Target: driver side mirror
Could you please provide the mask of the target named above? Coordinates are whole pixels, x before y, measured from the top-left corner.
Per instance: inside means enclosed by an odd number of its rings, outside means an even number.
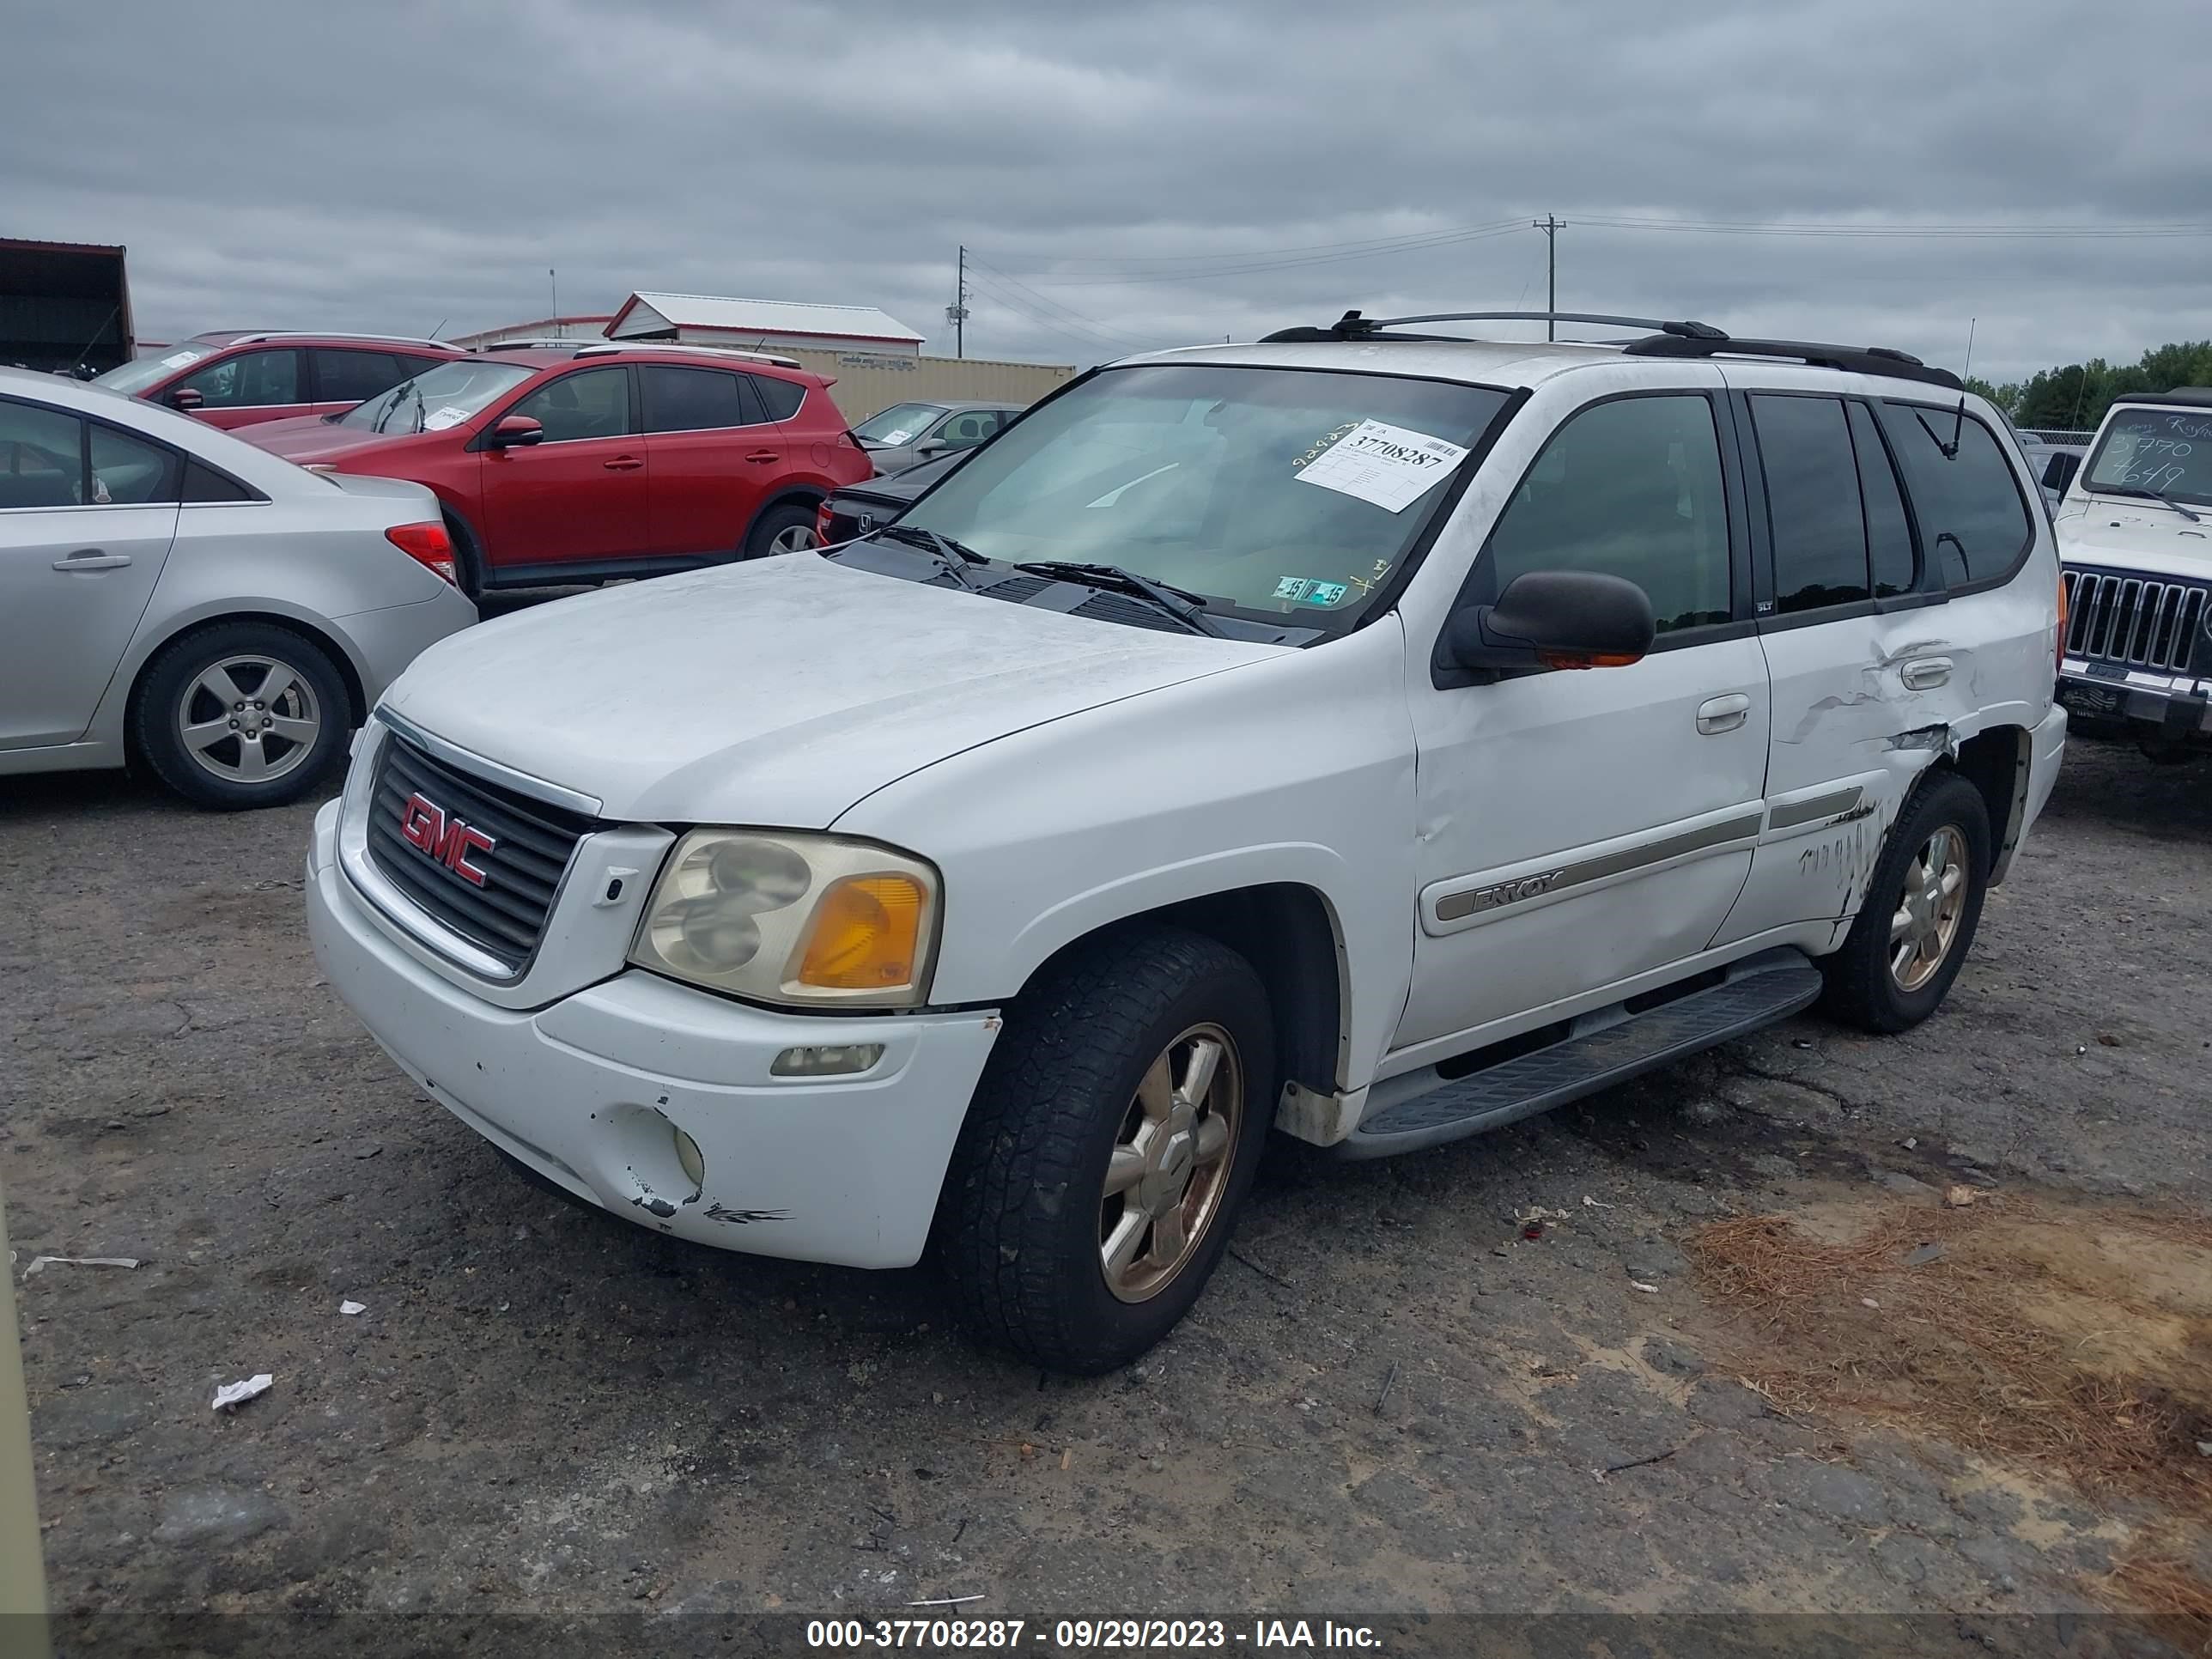
[[[533,417],[509,414],[498,421],[484,441],[487,447],[495,449],[533,446],[542,442],[544,435],[543,424]]]
[[[186,413],[202,409],[205,401],[204,394],[199,390],[188,386],[180,386],[173,389],[167,393],[164,399],[172,408]]]
[[[933,459],[944,453],[951,447],[947,441],[942,439],[932,439],[916,445],[913,452],[917,460]]]
[[[1634,664],[1647,653],[1656,636],[1656,619],[1649,597],[1638,585],[1617,576],[1583,571],[1542,571],[1523,574],[1509,583],[1495,604],[1463,606],[1449,618],[1443,641],[1448,660],[1462,669],[1484,671],[1619,666]]]
[[[2070,485],[2081,465],[2082,457],[2066,452],[2059,452],[2053,454],[2046,465],[2042,479],[2044,484],[2063,494]]]

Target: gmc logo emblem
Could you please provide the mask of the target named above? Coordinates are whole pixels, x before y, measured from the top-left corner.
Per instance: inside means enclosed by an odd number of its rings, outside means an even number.
[[[471,854],[493,850],[497,842],[416,793],[411,795],[400,809],[401,832],[405,841],[442,865],[477,888],[485,886],[487,872],[469,861]]]

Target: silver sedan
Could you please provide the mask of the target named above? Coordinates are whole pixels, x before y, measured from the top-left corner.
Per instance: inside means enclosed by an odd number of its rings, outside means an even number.
[[[180,414],[55,376],[0,368],[0,776],[47,770],[140,766],[203,806],[237,809],[295,799],[326,777],[380,690],[421,649],[475,621],[475,609],[454,585],[453,552],[435,496],[412,483],[313,473]]]

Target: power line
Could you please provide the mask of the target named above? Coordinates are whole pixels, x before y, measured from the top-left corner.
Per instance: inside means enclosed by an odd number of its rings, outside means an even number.
[[[1167,272],[1134,272],[1121,275],[1038,278],[1036,286],[1097,288],[1171,283],[1178,283],[1337,264],[1455,246],[1526,231],[1528,222],[1516,220],[1511,223],[1486,228],[1464,230],[1422,240],[1364,248],[1355,252],[1282,259],[1194,270]]]
[[[1612,228],[1712,234],[1869,239],[2023,239],[2087,240],[2212,236],[2212,224],[2182,222],[2118,223],[2098,225],[1952,222],[1948,223],[1764,222],[1730,222],[1584,214],[1577,216],[1577,224]]]
[[[1154,343],[1110,334],[1103,326],[1071,314],[1058,316],[1023,298],[1018,293],[975,268],[971,254],[969,277],[978,298],[991,301],[1016,316],[1087,350],[1117,356],[1132,349],[1149,348]]]
[[[1062,267],[1071,264],[1136,265],[1268,259],[1282,256],[1359,249],[1387,250],[1400,244],[1421,244],[1437,239],[1519,228],[1518,218],[1471,226],[1452,227],[1386,237],[1271,249],[1249,249],[1217,253],[1145,256],[1110,258],[1073,255],[1044,267],[1017,267],[1020,275],[1062,274]]]
[[[990,281],[1004,301],[1007,295],[1027,296],[1027,308],[1057,316],[1097,336],[1109,343],[1116,337],[1139,345],[1150,343],[1045,296],[970,252],[966,255],[970,270],[977,273],[980,280]]]

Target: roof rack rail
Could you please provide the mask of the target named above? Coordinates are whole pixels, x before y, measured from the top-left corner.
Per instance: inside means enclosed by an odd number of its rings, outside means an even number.
[[[1732,338],[1723,334],[1716,338],[1688,338],[1662,333],[1625,345],[1624,355],[1657,357],[1708,358],[1722,356],[1794,360],[1813,366],[1915,381],[1958,392],[1966,389],[1960,377],[1947,369],[1930,367],[1910,354],[1884,347],[1854,346],[1803,341]]]
[[[1725,340],[1725,333],[1702,323],[1593,313],[1532,311],[1475,311],[1382,319],[1367,319],[1353,309],[1327,329],[1291,328],[1264,336],[1262,343],[1338,341],[1374,337],[1382,330],[1430,323],[1494,320],[1565,322],[1625,328],[1653,330],[1692,339]]]
[[[307,337],[433,346],[451,350],[461,349],[449,342],[425,337],[412,337],[398,334],[319,330],[291,330],[288,331],[254,331],[238,336],[227,343],[233,345]]]
[[[513,338],[490,343],[480,349],[485,352],[513,350],[569,350],[575,358],[630,351],[664,351],[734,357],[794,369],[805,368],[797,359],[763,350],[752,350],[718,345],[692,344],[663,341],[632,341],[570,337]]]
[[[1695,321],[1673,321],[1597,313],[1510,311],[1436,313],[1388,319],[1369,319],[1352,309],[1328,328],[1295,327],[1265,335],[1261,343],[1320,343],[1385,338],[1405,341],[1438,340],[1450,337],[1385,334],[1382,331],[1408,325],[1446,322],[1498,320],[1561,322],[1656,331],[1653,334],[1620,347],[1625,356],[1706,358],[1720,356],[1790,359],[1816,366],[1916,381],[1963,391],[1960,378],[1947,370],[1930,367],[1909,354],[1889,348],[1851,346],[1810,342],[1733,338],[1722,330]]]

